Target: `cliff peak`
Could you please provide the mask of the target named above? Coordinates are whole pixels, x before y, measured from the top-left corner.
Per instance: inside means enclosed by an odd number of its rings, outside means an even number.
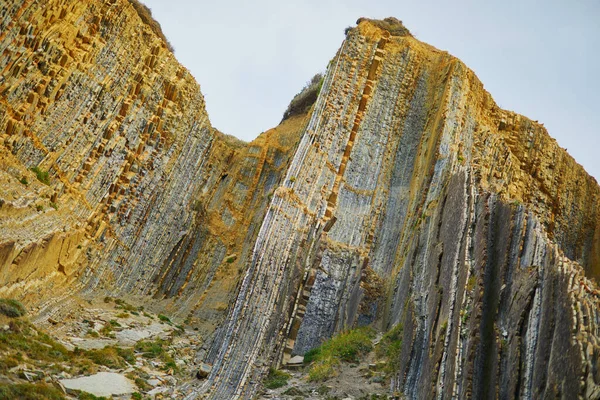
[[[364,22],[369,23],[379,28],[389,32],[391,36],[413,36],[410,32],[404,25],[402,21],[394,17],[388,17],[382,20],[377,19],[373,19],[362,17],[356,21],[357,26]]]

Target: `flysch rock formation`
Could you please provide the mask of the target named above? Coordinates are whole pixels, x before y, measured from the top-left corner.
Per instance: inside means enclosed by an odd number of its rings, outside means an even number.
[[[356,324],[381,323],[384,330],[398,323],[403,324],[404,339],[401,366],[391,388],[411,398],[488,398],[593,397],[599,395],[598,354],[598,291],[585,274],[597,276],[598,185],[546,132],[540,124],[498,108],[473,73],[456,58],[417,41],[408,34],[393,36],[376,23],[364,20],[351,31],[330,66],[314,111],[282,185],[276,191],[256,242],[253,256],[236,301],[207,361],[214,365],[209,381],[189,398],[204,392],[211,398],[251,397],[266,366],[317,346],[326,337]]]
[[[346,328],[371,324],[383,331],[402,323],[404,336],[400,365],[389,389],[413,398],[600,398],[600,293],[594,280],[600,276],[599,185],[547,133],[541,124],[499,108],[470,69],[452,55],[415,40],[398,20],[360,20],[329,65],[316,103],[309,114],[292,117],[247,145],[211,127],[199,86],[129,0],[8,0],[0,3],[0,296],[20,298],[36,311],[39,325],[67,314],[75,298],[124,297],[189,323],[205,339],[197,360],[213,366],[207,380],[190,386],[188,398],[252,398],[269,366],[281,365]]]
[[[0,10],[0,127],[1,174],[0,243],[0,296],[17,296],[40,308],[40,313],[58,320],[68,311],[69,297],[74,293],[91,296],[109,295],[137,297],[140,303],[169,311],[172,316],[195,319],[203,334],[209,335],[223,316],[231,299],[268,205],[269,197],[286,168],[306,119],[298,115],[246,145],[211,128],[199,86],[168,50],[166,44],[143,22],[130,1],[109,1],[4,1]],[[30,168],[49,173],[48,184],[40,183]]]

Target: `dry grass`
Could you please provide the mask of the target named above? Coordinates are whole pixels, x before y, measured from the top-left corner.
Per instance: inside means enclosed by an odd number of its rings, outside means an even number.
[[[167,47],[170,51],[174,53],[174,49],[173,47],[166,37],[163,32],[160,24],[153,18],[151,9],[149,8],[138,0],[129,0],[130,3],[134,8],[143,22],[149,26],[155,34],[161,38],[165,43]]]
[[[382,20],[378,20],[365,18],[359,18],[356,23],[359,24],[364,21],[368,21],[372,24],[380,28],[388,31],[393,36],[412,36],[409,30],[404,26],[402,22],[396,18],[392,17],[389,17]]]

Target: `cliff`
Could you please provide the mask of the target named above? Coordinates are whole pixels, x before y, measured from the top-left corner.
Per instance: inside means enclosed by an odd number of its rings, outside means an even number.
[[[329,68],[311,119],[282,184],[275,192],[256,243],[252,260],[236,301],[207,361],[214,365],[211,377],[196,393],[209,393],[211,398],[251,397],[266,366],[313,348],[332,335],[356,325],[374,323],[386,330],[400,323],[403,328],[403,346],[392,388],[411,398],[481,398],[598,396],[598,292],[588,277],[598,274],[598,185],[547,133],[540,124],[498,108],[475,75],[456,58],[422,43],[407,34],[393,36],[379,24],[364,19],[349,34]]]
[[[390,386],[410,398],[600,397],[599,294],[594,281],[600,274],[599,185],[536,122],[498,107],[471,70],[453,56],[417,41],[398,20],[359,20],[330,64],[312,110],[289,118],[251,143],[242,143],[211,128],[199,85],[175,59],[161,33],[131,1],[10,0],[0,7],[0,297],[18,297],[34,308],[40,326],[69,314],[77,300],[117,296],[165,313],[198,329],[203,340],[197,359],[213,366],[207,381],[187,385],[188,399],[204,395],[217,399],[253,396],[269,366],[287,363],[291,355],[302,354],[338,332],[359,325],[373,325],[383,332],[401,323],[404,343]]]
[[[196,323],[205,335],[210,335],[226,310],[252,247],[272,190],[278,183],[301,132],[306,115],[300,115],[267,132],[248,145],[226,136],[211,128],[198,84],[178,62],[151,25],[145,24],[130,1],[52,1],[48,2],[14,1],[2,7],[0,46],[0,87],[1,215],[0,234],[0,296],[16,296],[39,308],[41,315],[59,320],[70,311],[70,299],[73,292],[86,297],[121,296]]]

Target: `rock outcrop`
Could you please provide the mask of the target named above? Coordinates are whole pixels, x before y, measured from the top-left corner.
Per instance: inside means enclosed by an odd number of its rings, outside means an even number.
[[[349,34],[329,68],[310,121],[282,185],[276,191],[255,246],[254,255],[235,304],[215,346],[212,373],[208,383],[196,393],[209,393],[212,398],[251,397],[266,366],[315,347],[324,339],[355,324],[380,323],[384,329],[400,323],[404,333],[401,367],[391,385],[411,398],[482,398],[598,396],[598,292],[584,274],[597,275],[598,184],[553,141],[540,124],[498,108],[472,72],[456,59],[407,35],[395,36],[366,20]]]
[[[141,20],[130,1],[52,1],[46,2],[14,1],[2,6],[0,108],[2,199],[0,233],[0,295],[26,297],[29,303],[40,305],[57,319],[70,307],[49,307],[76,292],[89,296],[110,295],[136,297],[182,318],[196,320],[209,335],[226,311],[261,223],[271,192],[279,181],[301,133],[305,116],[296,116],[248,145],[215,131],[209,123],[200,89],[187,70],[180,66],[161,38]],[[31,168],[48,176],[40,183]]]
[[[198,84],[176,60],[154,26],[128,0],[9,0],[0,10],[0,297],[19,297],[37,308],[39,322],[69,313],[71,298],[119,296],[165,312],[196,327],[205,340],[197,360],[212,366],[206,382],[188,386],[188,398],[252,398],[269,366],[284,363],[336,333],[355,325],[374,325],[383,331],[402,323],[403,350],[390,388],[411,398],[600,397],[600,295],[594,280],[600,276],[600,187],[536,122],[498,107],[471,70],[454,57],[416,40],[397,19],[359,20],[328,67],[315,104],[307,114],[293,116],[247,145],[212,128]]]

